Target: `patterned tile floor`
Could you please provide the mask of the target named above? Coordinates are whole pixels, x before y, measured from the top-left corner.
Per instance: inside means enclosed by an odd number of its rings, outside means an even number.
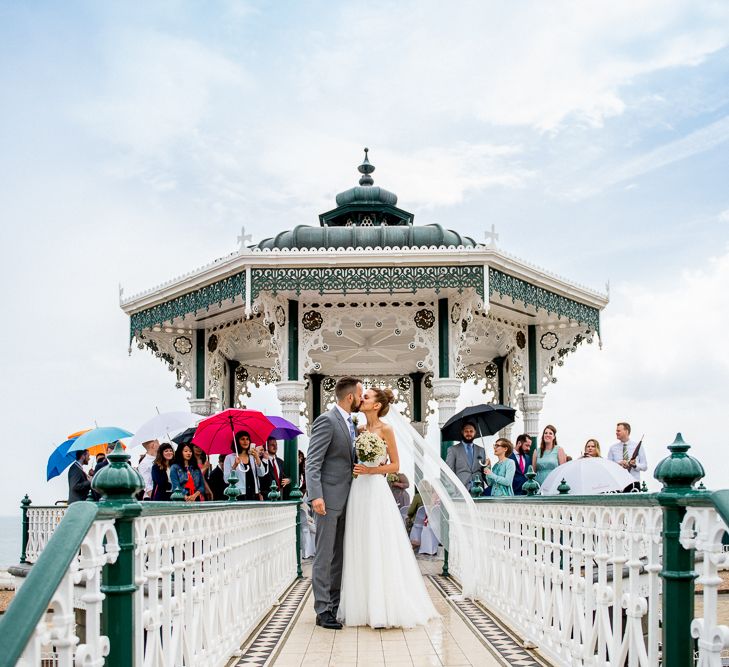
[[[441,562],[421,560],[420,564],[430,596],[441,617],[424,627],[408,630],[393,629],[379,630],[362,627],[331,631],[316,627],[309,578],[298,583],[244,649],[242,657],[237,658],[233,665],[254,665],[258,667],[308,667],[374,665],[419,667],[425,665],[454,667],[472,665],[487,667],[508,665],[535,666],[543,664],[519,646],[509,634],[478,606],[467,602],[458,603],[448,599],[447,595],[457,592],[450,581],[439,576]]]

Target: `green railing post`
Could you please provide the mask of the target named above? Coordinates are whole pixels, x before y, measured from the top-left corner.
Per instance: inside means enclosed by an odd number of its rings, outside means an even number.
[[[134,664],[134,645],[136,632],[141,632],[141,628],[134,628],[134,597],[137,587],[135,580],[135,558],[134,519],[142,512],[142,506],[134,497],[145,485],[139,473],[128,464],[130,456],[123,451],[121,444],[117,443],[115,449],[108,457],[110,464],[93,477],[92,488],[102,496],[100,505],[113,509],[116,515],[115,524],[120,551],[115,563],[108,565],[104,568],[101,590],[104,595],[102,619],[102,633],[109,638],[110,648],[105,664],[109,667],[128,667]]]
[[[539,483],[535,481],[536,476],[536,472],[534,472],[532,465],[529,465],[525,476],[529,479],[523,484],[522,489],[527,496],[532,496],[536,495],[540,489]]]
[[[687,454],[689,447],[678,432],[673,443],[667,447],[672,454],[659,463],[654,474],[655,478],[662,483],[662,491],[656,496],[663,510],[663,566],[660,575],[663,580],[662,605],[663,618],[662,625],[662,647],[663,667],[683,667],[693,664],[694,645],[690,628],[694,615],[694,580],[696,576],[693,551],[685,550],[680,543],[680,526],[686,511],[680,504],[681,499],[696,492],[692,486],[704,476],[704,469],[700,462]]]
[[[27,494],[26,494],[21,501],[22,521],[22,545],[20,559],[20,564],[27,564],[27,549],[29,534],[28,507],[33,503]]]

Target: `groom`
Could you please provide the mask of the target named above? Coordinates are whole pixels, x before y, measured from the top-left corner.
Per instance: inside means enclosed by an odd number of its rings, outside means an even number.
[[[347,502],[352,480],[352,471],[355,461],[354,443],[356,432],[350,413],[358,411],[362,400],[362,382],[355,377],[343,377],[335,384],[336,405],[329,411],[319,416],[313,423],[306,461],[307,490],[316,518],[315,554],[312,577],[317,625],[329,629],[341,629],[342,625],[336,618],[339,603],[343,561],[343,545]]]

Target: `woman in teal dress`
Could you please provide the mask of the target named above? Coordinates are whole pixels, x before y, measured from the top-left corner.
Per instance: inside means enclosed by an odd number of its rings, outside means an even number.
[[[562,448],[558,446],[556,435],[557,430],[553,425],[548,425],[544,428],[539,448],[534,450],[532,464],[533,468],[536,473],[536,480],[541,486],[551,471],[566,462],[566,454]]]
[[[514,496],[512,484],[516,468],[516,464],[510,457],[513,450],[513,446],[511,442],[504,438],[499,438],[494,445],[494,452],[498,460],[492,468],[485,467],[483,471],[484,477],[491,490],[491,497],[502,496]]]

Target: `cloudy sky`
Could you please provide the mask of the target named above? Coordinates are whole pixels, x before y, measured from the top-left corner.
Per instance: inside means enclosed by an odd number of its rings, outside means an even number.
[[[583,349],[567,362],[547,396],[542,422],[556,423],[560,441],[574,455],[590,435],[609,445],[617,419],[629,419],[645,435],[651,469],[679,430],[706,466],[710,487],[729,486],[722,450],[729,365],[726,338],[729,321],[729,5],[724,2],[457,2],[446,9],[442,2],[115,2],[0,2],[0,232],[4,325],[0,331],[5,464],[0,472],[0,514],[11,514],[25,491],[38,503],[65,497],[65,482],[44,483],[47,454],[68,433],[96,422],[134,428],[156,410],[184,409],[187,402],[164,367],[145,353],[128,354],[128,322],[118,306],[120,283],[128,296],[233,251],[242,224],[257,240],[298,224],[317,224],[317,214],[332,207],[335,193],[354,184],[363,146],[370,146],[376,182],[394,191],[419,224],[438,222],[479,239],[495,223],[503,249],[569,279],[603,290],[609,280],[611,302],[603,317],[604,346]]]

